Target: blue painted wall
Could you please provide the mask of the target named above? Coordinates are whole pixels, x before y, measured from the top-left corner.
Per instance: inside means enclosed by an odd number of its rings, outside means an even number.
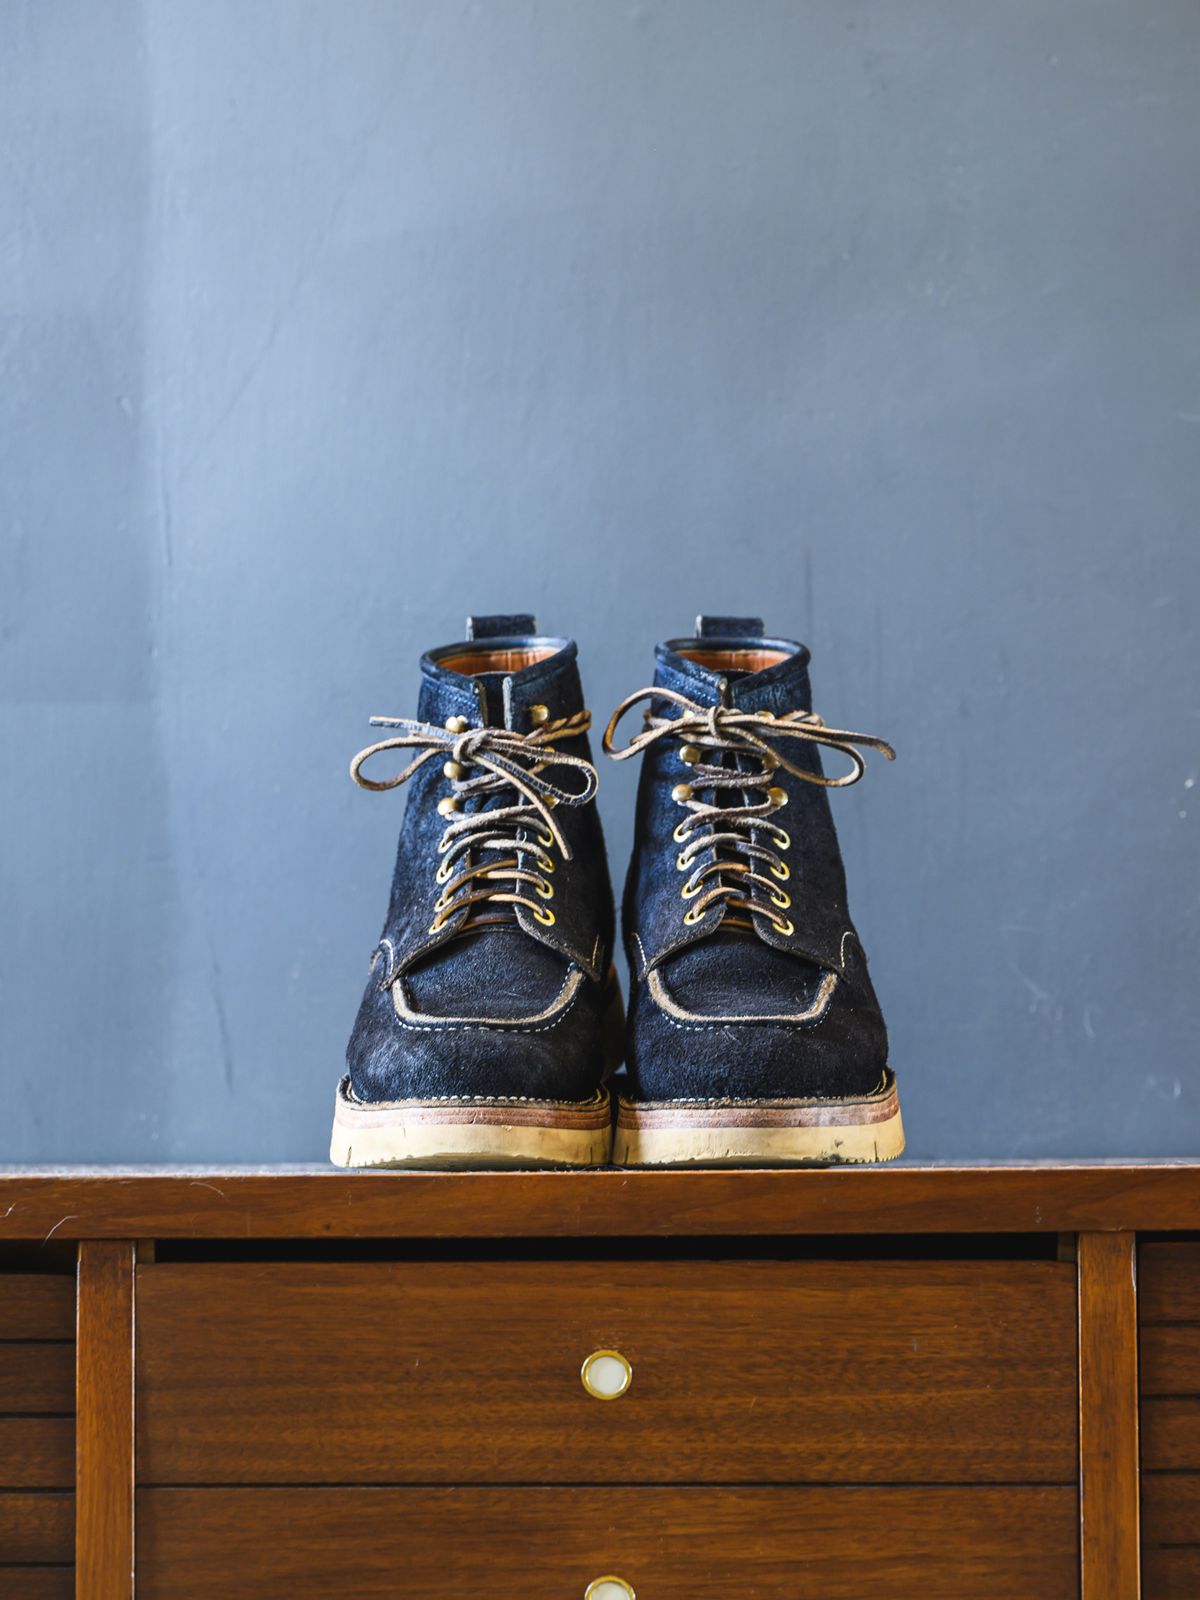
[[[420,648],[457,637],[466,611],[534,606],[548,629],[577,633],[596,714],[648,679],[650,644],[706,609],[754,610],[814,647],[818,710],[894,740],[901,758],[836,799],[856,911],[891,1028],[915,1156],[1198,1153],[1197,982],[1200,808],[1200,205],[1200,11],[1191,0],[889,0],[408,3],[404,0],[4,0],[0,34],[0,1160],[320,1158],[341,1051],[381,919],[400,799],[355,791],[344,772],[372,714],[411,711]],[[618,875],[628,848],[633,771],[606,766],[602,800]]]

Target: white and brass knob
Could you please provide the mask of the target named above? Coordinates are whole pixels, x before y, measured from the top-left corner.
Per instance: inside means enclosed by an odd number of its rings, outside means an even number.
[[[585,1592],[584,1600],[636,1600],[635,1590],[628,1582],[619,1577],[607,1575],[593,1580]]]
[[[581,1380],[587,1392],[595,1398],[602,1400],[614,1400],[624,1394],[631,1384],[633,1373],[631,1363],[618,1350],[602,1349],[594,1352],[584,1360],[581,1370]],[[600,1600],[611,1600],[606,1596],[600,1596]],[[620,1580],[605,1579],[606,1583]]]

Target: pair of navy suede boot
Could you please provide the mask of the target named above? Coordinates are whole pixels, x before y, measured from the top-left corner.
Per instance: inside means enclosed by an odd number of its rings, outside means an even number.
[[[654,682],[619,705],[603,735],[606,754],[643,761],[622,926],[633,986],[627,1024],[613,961],[615,918],[575,643],[541,635],[531,614],[470,618],[467,639],[424,656],[417,719],[373,718],[386,735],[355,756],[350,773],[367,790],[408,789],[386,923],[375,949],[336,1101],[331,1157],[339,1166],[366,1167],[829,1164],[893,1159],[905,1142],[883,1020],[847,905],[845,878],[826,791],[857,781],[865,747],[893,756],[883,740],[827,727],[812,711],[806,648],[764,636],[759,618],[699,617],[696,635],[658,646]],[[640,705],[643,725],[622,745],[617,724]],[[609,1081],[624,1059],[628,1078],[614,1115]],[[825,776],[822,745],[845,770]]]

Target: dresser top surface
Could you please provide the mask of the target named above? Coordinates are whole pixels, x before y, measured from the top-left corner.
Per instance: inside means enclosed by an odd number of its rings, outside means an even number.
[[[1200,1160],[898,1164],[894,1165],[790,1170],[455,1172],[349,1173],[323,1166],[223,1167],[0,1167],[0,1239],[27,1240],[98,1238],[588,1238],[870,1234],[1200,1230]]]

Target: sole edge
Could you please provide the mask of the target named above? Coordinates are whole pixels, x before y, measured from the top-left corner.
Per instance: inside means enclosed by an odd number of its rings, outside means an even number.
[[[607,1165],[611,1155],[612,1131],[611,1097],[604,1087],[587,1103],[523,1100],[403,1101],[366,1105],[350,1099],[348,1078],[338,1084],[329,1160],[338,1167],[357,1169],[492,1170],[498,1169],[583,1168]]]
[[[612,1161],[618,1167],[669,1166],[744,1167],[797,1166],[823,1167],[852,1164],[881,1164],[897,1159],[906,1147],[894,1073],[888,1068],[880,1089],[874,1095],[838,1100],[754,1100],[719,1102],[619,1102]]]

